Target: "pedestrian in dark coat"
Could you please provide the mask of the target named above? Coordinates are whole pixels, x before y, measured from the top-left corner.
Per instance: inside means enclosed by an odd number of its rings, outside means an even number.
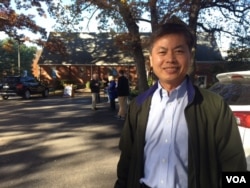
[[[125,75],[125,74],[124,70],[119,70],[119,75],[118,79],[117,92],[118,96],[119,110],[117,116],[118,119],[124,120],[127,112],[127,104],[128,98],[130,91],[128,78]]]

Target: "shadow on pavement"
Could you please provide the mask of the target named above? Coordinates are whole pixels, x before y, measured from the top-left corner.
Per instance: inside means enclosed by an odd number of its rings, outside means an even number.
[[[78,96],[73,98],[54,97],[45,99],[18,100],[1,101],[0,112],[1,119],[0,124],[0,179],[1,187],[15,188],[44,187],[65,187],[108,188],[112,187],[116,177],[115,176],[116,166],[119,154],[118,146],[119,136],[124,122],[114,118],[115,112],[109,111],[109,103],[103,102],[98,104],[99,109],[96,111],[91,111],[90,96]]]

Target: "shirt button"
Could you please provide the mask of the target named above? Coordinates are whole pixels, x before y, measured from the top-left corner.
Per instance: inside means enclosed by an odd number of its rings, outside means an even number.
[[[160,183],[163,184],[164,182],[164,180],[161,180]]]

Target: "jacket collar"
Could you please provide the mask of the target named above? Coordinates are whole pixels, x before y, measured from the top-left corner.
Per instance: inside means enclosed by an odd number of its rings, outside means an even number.
[[[152,97],[153,93],[157,90],[158,86],[158,80],[155,84],[143,93],[139,95],[136,99],[137,104],[141,105],[148,97]],[[188,75],[186,76],[187,82],[187,87],[188,99],[188,103],[191,103],[193,100],[195,94],[195,90],[193,85],[189,76]]]

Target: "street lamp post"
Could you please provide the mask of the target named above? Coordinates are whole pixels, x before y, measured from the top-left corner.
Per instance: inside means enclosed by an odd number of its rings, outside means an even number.
[[[20,71],[21,69],[20,64],[21,66],[20,57],[20,40],[17,40],[18,44],[18,74],[20,77]]]
[[[20,52],[20,48],[21,42],[24,42],[25,40],[23,35],[21,35],[17,38],[16,36],[15,40],[17,41],[17,45],[18,49],[17,47],[18,53],[18,74],[20,77],[21,73],[21,65]]]

